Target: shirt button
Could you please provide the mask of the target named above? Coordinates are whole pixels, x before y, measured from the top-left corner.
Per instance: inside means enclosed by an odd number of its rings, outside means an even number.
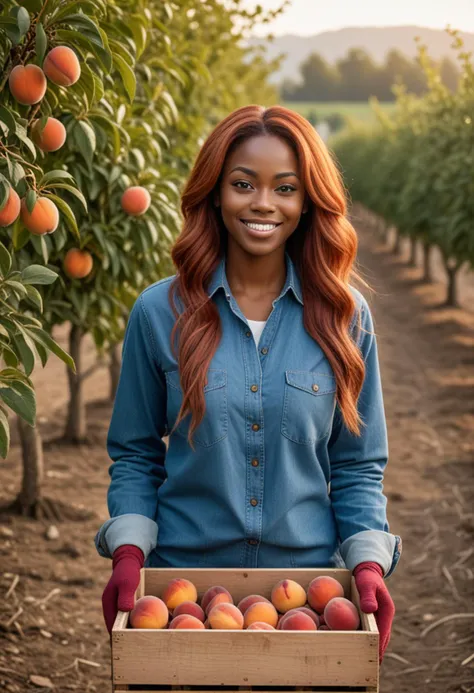
[[[252,385],[250,389],[251,389],[252,392],[257,392],[258,390],[258,385],[254,384],[255,385]]]
[[[319,386],[317,384],[313,384],[314,385],[312,387],[313,391],[317,392],[319,390]]]
[[[249,539],[247,540],[248,544],[249,544],[254,546],[258,544],[258,541],[255,539]]]
[[[262,354],[266,355],[268,352],[268,348],[262,348],[261,351]]]
[[[252,331],[246,331],[246,333],[245,333],[247,337],[250,337],[252,333],[250,332]]]
[[[260,428],[261,427],[257,424],[253,424],[252,426],[252,430],[254,431],[258,431]]]
[[[258,503],[257,499],[253,498],[250,501],[251,505],[255,507]]]
[[[253,467],[257,467],[259,465],[259,461],[256,459],[252,459],[251,463]]]

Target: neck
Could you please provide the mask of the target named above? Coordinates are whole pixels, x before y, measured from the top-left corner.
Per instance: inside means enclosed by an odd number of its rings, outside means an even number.
[[[285,247],[278,248],[276,252],[262,256],[248,254],[242,248],[229,245],[226,260],[226,276],[233,295],[257,299],[268,295],[278,296],[284,286],[286,278]]]

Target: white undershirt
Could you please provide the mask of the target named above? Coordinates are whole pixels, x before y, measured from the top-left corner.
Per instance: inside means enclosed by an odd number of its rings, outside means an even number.
[[[259,321],[247,319],[250,328],[253,334],[256,345],[258,346],[261,334],[262,334],[266,321]]]

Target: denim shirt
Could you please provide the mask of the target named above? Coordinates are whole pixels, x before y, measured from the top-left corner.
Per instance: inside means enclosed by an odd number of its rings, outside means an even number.
[[[357,406],[365,425],[359,438],[347,430],[336,402],[336,379],[324,352],[304,328],[302,288],[296,267],[286,251],[286,282],[267,320],[257,347],[247,320],[233,296],[227,280],[225,255],[213,274],[207,290],[219,311],[223,335],[209,367],[205,388],[206,413],[194,436],[195,452],[187,442],[190,413],[169,438],[168,450],[163,439],[173,427],[182,399],[178,365],[169,347],[174,318],[168,299],[172,276],[150,285],[139,296],[132,309],[124,337],[121,373],[107,439],[107,450],[111,459],[108,504],[110,516],[94,538],[99,555],[110,558],[116,548],[127,543],[141,547],[149,567],[346,567],[351,570],[361,561],[379,562],[387,578],[393,571],[401,555],[401,538],[389,532],[382,478],[388,458],[388,443],[376,342],[370,310],[364,296],[351,286],[357,305],[349,330],[354,334],[360,312],[362,329],[355,337],[365,362],[366,374]]]

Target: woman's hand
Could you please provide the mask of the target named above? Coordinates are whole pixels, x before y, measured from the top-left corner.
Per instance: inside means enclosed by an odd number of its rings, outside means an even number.
[[[382,662],[383,656],[390,639],[392,623],[395,612],[395,607],[384,581],[383,574],[383,570],[380,565],[374,562],[364,562],[359,564],[354,568],[353,573],[360,598],[360,603],[361,611],[368,613],[375,613],[375,617],[379,632],[379,663]]]
[[[133,609],[134,605],[134,598],[136,590],[140,581],[140,570],[143,566],[144,562],[144,554],[138,547],[131,545],[123,545],[116,549],[113,554],[112,561],[113,573],[103,593],[102,598],[103,613],[106,626],[110,635],[118,611],[129,611]]]

